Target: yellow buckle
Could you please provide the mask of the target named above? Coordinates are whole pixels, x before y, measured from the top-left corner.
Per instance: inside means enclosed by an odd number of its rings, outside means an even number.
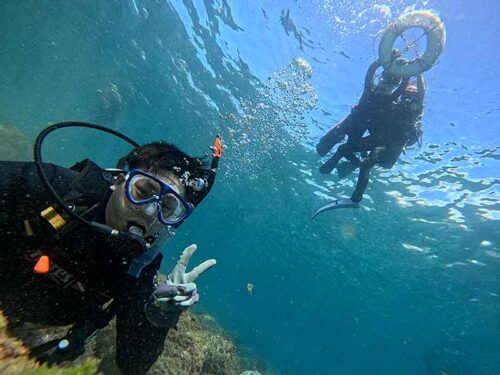
[[[41,212],[41,216],[49,222],[56,231],[60,230],[66,223],[62,216],[58,214],[56,210],[52,207],[50,206]]]

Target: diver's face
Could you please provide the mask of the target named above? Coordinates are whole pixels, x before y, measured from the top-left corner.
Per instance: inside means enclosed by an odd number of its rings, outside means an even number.
[[[389,74],[382,74],[378,83],[375,90],[376,92],[381,93],[391,94],[397,87],[399,85],[399,81],[396,77]]]
[[[395,86],[389,81],[382,78],[381,78],[379,82],[376,87],[376,92],[381,93],[387,94],[391,94],[395,88]]]
[[[126,182],[122,173],[117,179],[114,185],[112,186],[113,192],[107,204],[105,214],[106,224],[117,230],[126,232],[130,226],[137,226],[143,229],[144,232],[143,237],[153,236],[159,233],[165,226],[159,222],[157,211],[148,209],[148,205],[134,205],[126,198],[125,189]],[[156,174],[148,171],[145,171],[168,184],[183,198],[185,197],[185,188],[177,175],[169,171],[162,171]]]

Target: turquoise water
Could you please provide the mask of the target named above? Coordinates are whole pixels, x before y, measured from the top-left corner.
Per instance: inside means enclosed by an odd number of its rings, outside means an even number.
[[[499,202],[500,90],[497,16],[500,10],[498,1],[332,1],[328,0],[236,1],[161,1],[145,0],[101,1],[3,0],[0,4],[0,123],[21,129],[31,141],[47,123],[71,120],[98,122],[119,130],[141,142],[165,139],[194,154],[203,154],[217,132],[222,135],[227,146],[216,187],[165,250],[164,270],[168,271],[184,246],[196,242],[199,247],[194,262],[216,257],[218,265],[199,280],[201,299],[197,308],[209,312],[235,337],[240,347],[266,364],[269,374],[496,374],[500,372],[500,206]],[[366,67],[376,58],[373,49],[375,34],[408,7],[436,9],[447,26],[447,45],[438,65],[426,73],[427,87],[423,147],[410,150],[392,170],[375,170],[361,209],[328,212],[311,221],[311,212],[328,199],[350,196],[356,175],[340,182],[336,175],[319,175],[320,160],[313,147],[325,130],[345,116],[361,94]],[[65,165],[89,156],[104,166],[112,166],[127,148],[113,139],[93,133],[67,130],[47,141],[47,159]],[[247,292],[248,282],[255,286],[252,295]]]

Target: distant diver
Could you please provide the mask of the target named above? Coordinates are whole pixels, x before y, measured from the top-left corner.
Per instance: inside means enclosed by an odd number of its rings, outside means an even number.
[[[374,76],[376,71],[381,65],[380,61],[375,61],[369,67],[366,74],[363,93],[357,105],[353,107],[350,114],[339,123],[330,129],[320,140],[316,147],[317,152],[320,156],[324,156],[338,143],[348,136],[349,146],[353,145],[360,141],[366,131],[373,127],[374,124],[386,120],[387,113],[392,110],[395,100],[400,97],[402,92],[407,84],[407,80],[402,81],[399,77],[383,72],[378,84],[374,84]],[[340,146],[332,158],[325,163],[320,169],[321,173],[326,174],[331,172],[342,157],[351,157],[347,144],[346,144]],[[394,52],[394,60],[399,56],[397,52]]]
[[[74,359],[83,353],[89,337],[116,316],[116,363],[123,374],[144,374],[162,353],[168,328],[175,327],[181,313],[200,299],[195,280],[216,263],[214,259],[207,260],[187,273],[186,267],[197,246],[187,246],[166,282],[159,284],[157,275],[162,259],[161,248],[206,196],[214,184],[218,163],[223,151],[219,136],[214,144],[211,165],[207,167],[203,159],[191,157],[173,145],[162,142],[140,145],[122,134],[98,125],[82,123],[62,123],[51,126],[40,133],[35,144],[35,162],[0,161],[0,240],[2,244],[0,259],[0,306],[10,322],[31,322],[49,326],[72,326],[65,336],[30,347],[30,352],[43,362],[54,363]],[[120,160],[116,169],[103,169],[90,160],[81,161],[68,169],[41,161],[42,140],[55,129],[80,126],[108,132],[132,144],[134,149]]]
[[[350,199],[334,200],[322,206],[315,212],[314,216],[329,210],[339,208],[358,208],[368,184],[370,169],[377,164],[384,168],[391,169],[405,150],[419,141],[423,134],[421,123],[425,93],[424,77],[420,75],[417,80],[417,87],[412,83],[407,85],[399,100],[394,103],[392,107],[387,109],[385,113],[385,118],[370,123],[369,129],[369,135],[359,138],[350,139],[338,148],[333,157],[320,168],[321,173],[330,173],[336,166],[340,178],[344,177],[359,167],[360,171],[355,189]],[[350,161],[336,165],[343,156]],[[361,161],[355,154],[359,152],[362,156]]]
[[[347,117],[328,131],[320,140],[316,147],[318,154],[324,156],[338,143],[348,136],[347,142],[339,146],[333,156],[320,167],[320,173],[327,174],[337,167],[339,177],[343,178],[359,167],[360,171],[355,190],[349,199],[334,200],[325,204],[315,211],[313,217],[325,211],[340,208],[358,208],[369,180],[369,172],[375,164],[391,169],[403,151],[419,141],[423,133],[421,123],[425,93],[425,85],[422,73],[432,67],[441,53],[445,42],[445,32],[443,24],[436,15],[428,11],[415,11],[404,14],[385,30],[379,47],[379,59],[370,65],[366,74],[364,91],[358,103]],[[427,45],[424,54],[417,54],[417,58],[409,60],[401,56],[403,51],[393,50],[394,40],[410,27],[418,27],[424,30],[423,35],[427,35]],[[378,83],[374,84],[374,75],[379,66],[384,68]],[[411,76],[417,76],[417,83],[410,83]],[[338,163],[342,158],[346,158],[348,162]],[[366,131],[370,134],[365,136]]]

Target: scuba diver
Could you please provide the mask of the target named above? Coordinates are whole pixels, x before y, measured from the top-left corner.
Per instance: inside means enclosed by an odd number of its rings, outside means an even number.
[[[61,123],[50,127],[40,134],[35,144],[35,162],[0,161],[0,240],[3,244],[0,259],[0,307],[9,320],[9,330],[12,334],[25,322],[54,326],[72,325],[67,334],[54,340],[30,347],[32,354],[43,362],[53,363],[74,359],[84,352],[87,339],[116,316],[116,363],[123,374],[144,374],[162,353],[168,329],[175,327],[181,313],[199,300],[195,280],[217,262],[213,259],[205,261],[190,272],[185,271],[189,261],[196,249],[196,245],[187,246],[166,282],[159,284],[157,275],[162,259],[160,248],[208,194],[214,183],[219,159],[224,151],[218,135],[214,144],[211,163],[208,167],[203,159],[189,156],[172,144],[155,142],[141,146],[119,133],[97,125],[82,123]],[[44,137],[54,129],[81,125],[121,136],[136,147],[119,161],[118,169],[106,170],[87,159],[67,168],[41,162],[41,144]]]
[[[406,148],[420,141],[423,134],[421,120],[424,106],[425,84],[423,76],[419,75],[417,79],[417,84],[408,83],[403,92],[400,99],[386,115],[386,121],[382,121],[372,124],[369,129],[370,134],[350,144],[350,139],[344,146],[343,151],[335,161],[328,166],[329,171],[333,170],[342,156],[346,157],[349,161],[338,166],[339,177],[344,177],[358,167],[360,168],[358,180],[354,191],[350,199],[335,200],[324,205],[315,212],[314,216],[331,209],[342,208],[358,208],[369,180],[369,172],[376,163],[386,169],[392,168]],[[356,151],[365,156],[360,160],[356,157]]]
[[[408,82],[392,74],[384,71],[376,85],[374,81],[374,76],[381,63],[377,60],[370,65],[367,71],[365,78],[364,90],[358,104],[353,107],[350,114],[343,120],[328,131],[320,140],[316,147],[317,152],[321,156],[325,156],[335,145],[343,140],[347,134],[350,144],[353,145],[361,139],[365,132],[381,121],[384,121],[388,111],[392,110],[394,105],[394,101],[398,99]],[[344,146],[340,146],[335,155],[320,168],[320,172],[324,174],[330,173],[341,158],[345,155],[351,155]],[[392,54],[395,61],[399,56],[399,52],[395,50]]]
[[[425,87],[422,74],[434,66],[442,53],[446,42],[446,31],[443,22],[434,12],[427,10],[406,11],[381,31],[378,49],[378,61],[371,65],[366,75],[364,91],[359,103],[347,118],[330,130],[321,139],[316,148],[320,156],[325,156],[333,146],[343,140],[347,133],[348,141],[340,146],[332,157],[320,169],[320,173],[328,174],[336,167],[340,177],[346,176],[359,166],[360,173],[355,190],[350,199],[335,200],[324,205],[315,212],[313,217],[330,209],[346,207],[358,207],[368,183],[370,169],[377,163],[385,168],[391,168],[405,148],[419,142],[423,133],[420,122],[423,111],[423,103],[425,95]],[[383,67],[382,77],[376,87],[373,82],[373,74],[379,66]],[[418,29],[424,32],[415,38],[405,32]],[[401,39],[406,45],[401,51],[393,47]],[[425,50],[420,52],[418,41],[425,37]],[[409,84],[410,77],[417,77],[417,85]],[[343,158],[349,161],[337,164]],[[363,158],[359,161],[356,152]],[[393,89],[400,81],[398,89]],[[369,135],[363,136],[368,129]]]

